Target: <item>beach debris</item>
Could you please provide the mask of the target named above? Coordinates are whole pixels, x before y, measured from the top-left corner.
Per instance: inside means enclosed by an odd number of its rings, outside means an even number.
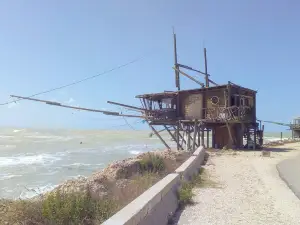
[[[266,150],[262,150],[262,156],[265,157],[270,157],[271,153],[271,151]]]

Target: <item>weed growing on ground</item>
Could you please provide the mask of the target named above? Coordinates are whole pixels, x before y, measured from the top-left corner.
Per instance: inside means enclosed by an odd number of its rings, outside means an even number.
[[[147,153],[146,156],[145,156],[139,161],[142,174],[144,172],[146,172],[157,173],[163,171],[165,168],[164,159],[160,156],[153,153]]]
[[[117,204],[113,200],[105,199],[98,201],[92,199],[88,194],[76,193],[63,194],[57,191],[50,194],[42,200],[1,200],[0,203],[1,207],[0,216],[0,224],[17,224],[34,225],[38,224],[49,225],[66,225],[70,224],[75,225],[87,225],[92,224],[95,222],[100,223],[107,219],[115,213],[118,208]]]
[[[194,187],[203,188],[220,188],[220,185],[216,182],[212,180],[208,172],[202,167],[200,170],[199,174],[195,175],[192,180]]]
[[[87,194],[77,193],[67,194],[63,194],[58,191],[50,193],[47,197],[43,202],[42,206],[42,214],[45,219],[51,224],[63,225],[64,224],[88,224],[92,221],[96,219],[101,220],[101,221],[107,219],[114,212],[116,207],[115,203],[111,200],[104,200],[98,201],[94,200]]]
[[[190,182],[184,182],[178,192],[178,194],[179,206],[182,207],[188,204],[192,203],[192,199],[194,195],[192,191],[193,187],[193,184]]]
[[[193,189],[194,187],[203,188],[219,188],[219,187],[218,183],[210,179],[209,175],[205,169],[203,168],[201,168],[198,174],[196,174],[192,177],[190,181],[186,182],[183,182],[181,187],[178,191],[178,195],[179,205],[180,207],[184,207],[186,205],[193,203],[192,199],[194,195],[193,193]]]

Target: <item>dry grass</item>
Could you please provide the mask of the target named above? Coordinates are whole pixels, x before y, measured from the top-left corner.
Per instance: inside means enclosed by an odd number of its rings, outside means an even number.
[[[196,175],[192,177],[192,179],[188,182],[184,182],[178,192],[179,207],[181,208],[189,204],[193,204],[193,203],[192,199],[194,195],[193,192],[193,188],[221,188],[219,184],[216,182],[212,180],[207,171],[203,168],[201,168],[199,174]]]
[[[85,225],[100,224],[141,194],[146,190],[157,182],[167,174],[173,172],[170,168],[176,168],[181,161],[174,163],[154,154],[150,153],[140,159],[140,171],[136,174],[128,179],[119,180],[112,184],[108,195],[105,199],[97,200],[92,199],[89,194],[77,193],[68,193],[52,192],[44,198],[40,198],[33,200],[0,200],[0,224],[7,225],[53,225]]]
[[[193,178],[194,187],[203,188],[221,188],[220,184],[219,183],[214,181],[209,174],[205,169],[206,168],[201,168],[200,171],[200,173]]]

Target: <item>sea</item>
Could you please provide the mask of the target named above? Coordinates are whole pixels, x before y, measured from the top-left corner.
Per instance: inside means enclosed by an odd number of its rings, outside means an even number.
[[[51,190],[68,179],[75,179],[81,176],[85,177],[104,168],[110,163],[117,160],[128,158],[143,152],[154,150],[165,149],[164,145],[160,141],[155,135],[150,135],[151,131],[143,130],[76,130],[32,129],[0,128],[0,198],[16,199],[19,198],[23,199],[33,197],[41,193]],[[265,133],[265,142],[276,140],[280,140],[280,132],[275,132],[271,133]],[[164,138],[171,147],[175,147],[174,143],[166,133],[161,133]],[[283,133],[284,138],[290,137],[290,133]]]

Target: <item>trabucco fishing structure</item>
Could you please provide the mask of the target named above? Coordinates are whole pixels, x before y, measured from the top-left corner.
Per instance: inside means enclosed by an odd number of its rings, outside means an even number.
[[[65,105],[57,102],[43,100],[27,97],[12,95],[13,97],[41,102],[55,106],[102,113],[113,116],[131,117],[135,117],[144,119],[155,134],[167,148],[171,148],[160,134],[163,131],[167,132],[176,144],[178,150],[194,150],[201,145],[208,147],[219,148],[236,148],[259,149],[263,143],[263,127],[257,122],[256,113],[256,91],[241,86],[230,82],[220,85],[212,80],[207,68],[206,48],[204,48],[204,64],[205,68],[204,72],[179,63],[177,59],[177,53],[176,34],[173,32],[174,50],[174,66],[176,91],[166,91],[159,93],[154,93],[138,95],[135,97],[140,99],[141,107],[132,106],[125,104],[109,101],[107,103],[124,107],[139,112],[139,115],[124,114],[116,112],[85,108]],[[198,89],[181,90],[180,85],[180,76],[185,76],[199,85]],[[195,72],[204,78],[204,83],[186,73],[187,70]],[[212,142],[212,146],[209,146],[210,135]],[[164,127],[158,131],[157,127]]]

